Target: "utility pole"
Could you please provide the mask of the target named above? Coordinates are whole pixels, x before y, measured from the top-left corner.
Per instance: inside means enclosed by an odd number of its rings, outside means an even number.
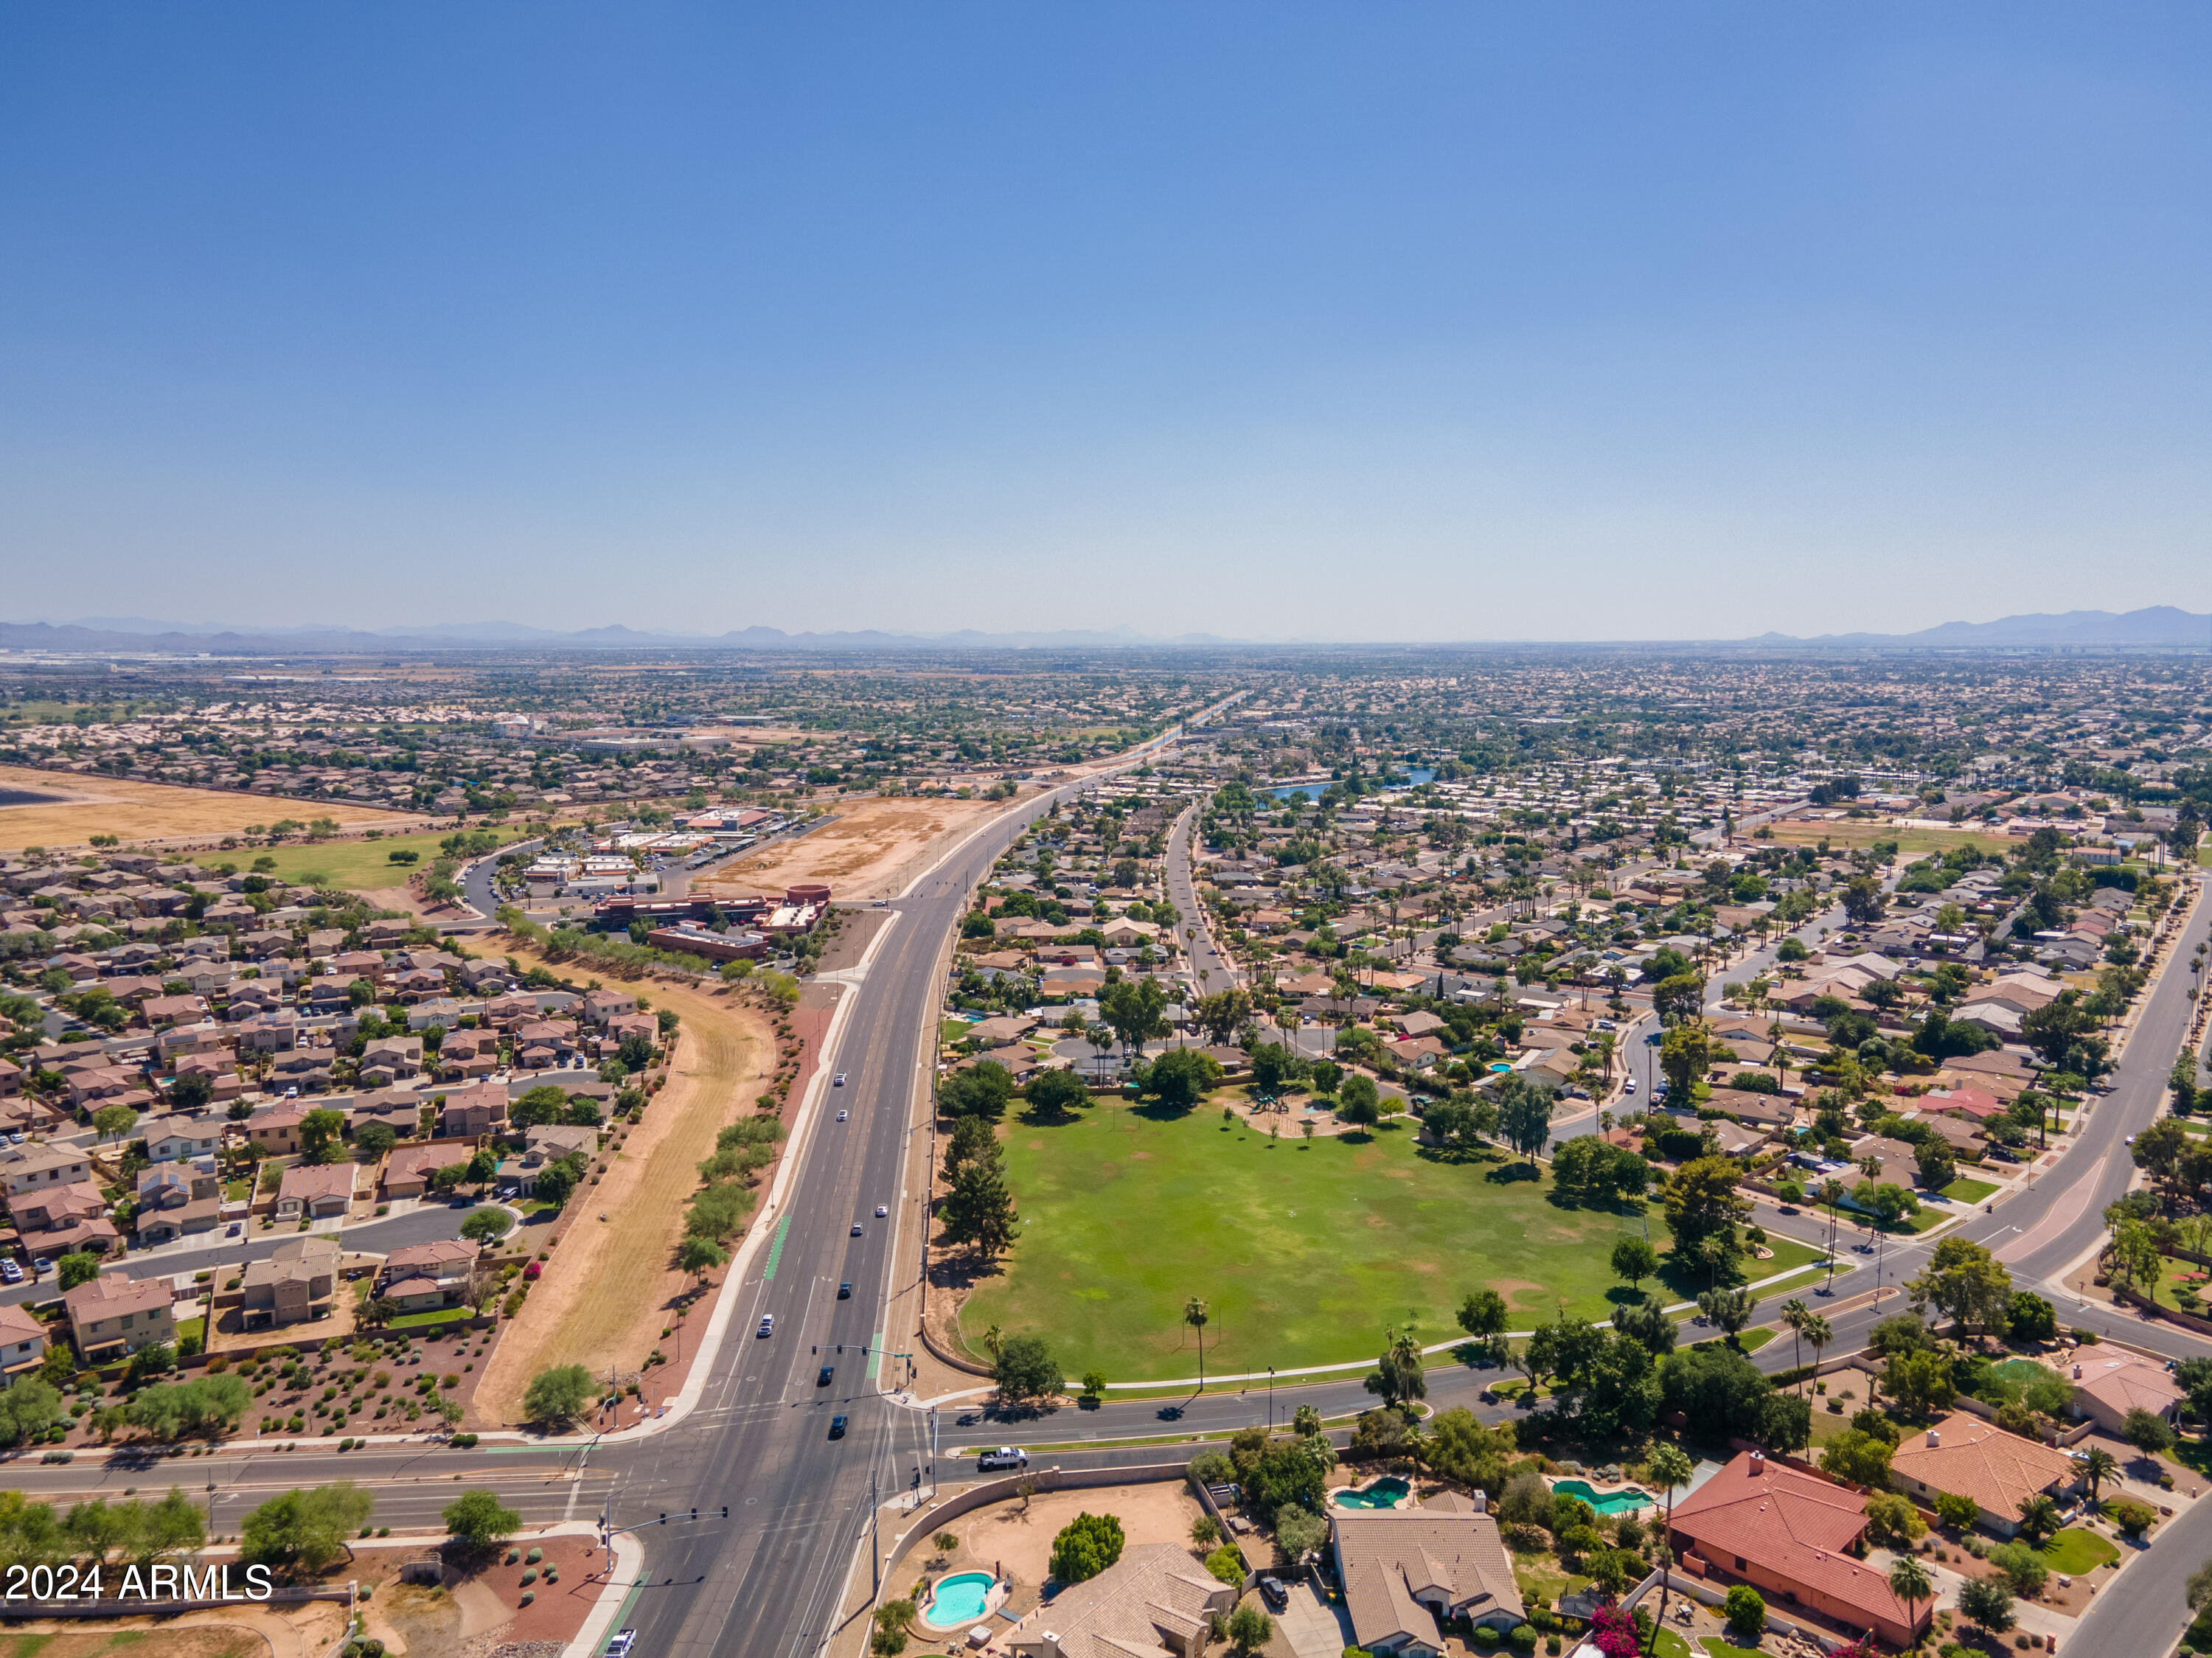
[[[882,1561],[878,1526],[878,1509],[877,1470],[872,1465],[870,1510],[871,1527],[872,1598],[880,1595]]]

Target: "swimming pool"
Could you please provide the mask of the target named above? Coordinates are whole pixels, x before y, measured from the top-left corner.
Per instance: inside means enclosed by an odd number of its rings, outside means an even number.
[[[1553,1493],[1574,1497],[1588,1503],[1601,1515],[1613,1516],[1644,1507],[1655,1506],[1654,1499],[1640,1491],[1625,1491],[1601,1496],[1586,1482],[1576,1479],[1554,1482]]]
[[[1331,1493],[1332,1500],[1340,1506],[1354,1509],[1393,1509],[1409,1494],[1410,1485],[1406,1479],[1391,1477],[1376,1481],[1359,1490],[1341,1489]]]
[[[956,1628],[982,1618],[994,1580],[990,1573],[969,1572],[953,1575],[939,1581],[922,1616],[924,1621],[940,1629]]]

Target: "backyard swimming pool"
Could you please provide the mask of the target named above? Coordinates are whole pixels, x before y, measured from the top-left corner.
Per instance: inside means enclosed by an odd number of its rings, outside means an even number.
[[[1358,1490],[1341,1489],[1331,1493],[1331,1499],[1340,1506],[1354,1509],[1394,1509],[1410,1492],[1410,1485],[1404,1479],[1392,1477],[1381,1479]]]
[[[1613,1516],[1647,1506],[1654,1506],[1654,1499],[1640,1491],[1625,1491],[1600,1497],[1588,1483],[1578,1479],[1556,1481],[1553,1487],[1554,1493],[1574,1497],[1588,1503],[1601,1515]]]
[[[969,1572],[947,1576],[936,1585],[932,1599],[921,1615],[925,1622],[940,1629],[956,1628],[971,1623],[983,1616],[994,1578],[989,1573]]]

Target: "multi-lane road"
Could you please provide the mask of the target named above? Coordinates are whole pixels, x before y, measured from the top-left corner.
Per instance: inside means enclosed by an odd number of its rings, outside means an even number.
[[[809,1113],[744,1277],[724,1291],[736,1304],[696,1409],[667,1430],[629,1442],[459,1451],[420,1445],[224,1455],[191,1463],[187,1475],[222,1532],[273,1491],[344,1477],[377,1486],[380,1524],[428,1527],[459,1484],[494,1487],[532,1524],[606,1515],[616,1526],[647,1525],[647,1581],[635,1590],[622,1619],[655,1655],[803,1658],[838,1637],[851,1573],[871,1569],[860,1544],[872,1508],[939,1477],[932,1460],[933,1425],[944,1445],[1091,1443],[1040,1456],[1066,1467],[1160,1457],[1158,1448],[1122,1454],[1096,1442],[1172,1431],[1197,1438],[1289,1415],[1302,1402],[1337,1416],[1371,1404],[1357,1373],[1308,1388],[1213,1393],[1183,1402],[1170,1429],[1158,1397],[1015,1421],[985,1417],[982,1394],[934,1412],[896,1397],[914,1319],[887,1311],[919,1270],[921,1194],[904,1192],[919,1091],[927,1084],[945,955],[969,891],[1029,820],[1097,779],[1075,780],[993,822],[899,900],[863,975],[851,975],[830,1067],[848,1077]],[[2099,1328],[2167,1355],[2212,1352],[2212,1344],[2074,1298],[2058,1281],[2102,1236],[2101,1211],[2130,1181],[2125,1139],[2159,1114],[2164,1076],[2185,1029],[2187,974],[2169,973],[2143,1010],[2112,1090],[2095,1103],[2058,1163],[1959,1230],[1997,1251],[2018,1280],[2059,1301],[2063,1322]],[[2182,1582],[2212,1540],[2212,1503],[2172,1522],[2172,1535],[2129,1570],[2130,1595],[2100,1601],[2075,1639],[2078,1650],[2159,1650],[2183,1620]],[[31,1495],[60,1497],[160,1483],[167,1469],[82,1461],[69,1467],[12,1464],[6,1483]],[[1874,1319],[1875,1263],[1849,1254],[1833,1284],[1837,1353],[1853,1348]],[[1449,1364],[1429,1373],[1430,1400],[1499,1418],[1510,1407],[1480,1404],[1486,1374]],[[1914,1273],[1929,1245],[1911,1242],[1889,1251],[1881,1277],[1892,1286]],[[2206,935],[2212,905],[2202,905],[2173,952],[2184,959]],[[1770,1369],[1790,1363],[1787,1344],[1771,1343],[1758,1357]],[[753,1333],[772,1314],[773,1337]]]

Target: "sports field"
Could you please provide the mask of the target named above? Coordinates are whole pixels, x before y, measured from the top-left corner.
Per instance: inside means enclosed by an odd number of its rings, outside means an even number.
[[[284,844],[272,848],[250,848],[223,855],[246,869],[263,856],[275,859],[274,874],[288,882],[311,881],[312,884],[360,892],[404,886],[410,874],[427,871],[441,854],[439,846],[453,831],[449,829],[416,834],[387,835],[377,840],[351,840]],[[518,825],[486,829],[507,843],[533,831]],[[404,865],[392,862],[391,853],[403,850],[416,853],[416,861]]]
[[[1194,1294],[1210,1303],[1206,1367],[1209,1375],[1356,1360],[1380,1351],[1384,1327],[1410,1321],[1425,1346],[1454,1337],[1455,1309],[1468,1291],[1487,1285],[1504,1295],[1519,1329],[1553,1318],[1561,1297],[1570,1312],[1599,1320],[1610,1315],[1610,1249],[1621,1235],[1643,1236],[1644,1221],[1635,1214],[1554,1206],[1550,1179],[1526,1180],[1526,1163],[1437,1162],[1419,1155],[1411,1131],[1385,1125],[1370,1139],[1270,1137],[1201,1108],[1188,1116],[1102,1102],[1071,1122],[1042,1126],[1015,1120],[1000,1133],[1024,1227],[1002,1273],[980,1284],[962,1312],[961,1333],[970,1351],[984,1357],[983,1332],[1045,1334],[1069,1376],[1098,1368],[1116,1382],[1195,1376],[1198,1348],[1181,1312]],[[1814,1258],[1814,1251],[1777,1239],[1777,1260],[1757,1263],[1761,1278]],[[1663,1251],[1668,1238],[1656,1204],[1650,1213],[1651,1240]]]

